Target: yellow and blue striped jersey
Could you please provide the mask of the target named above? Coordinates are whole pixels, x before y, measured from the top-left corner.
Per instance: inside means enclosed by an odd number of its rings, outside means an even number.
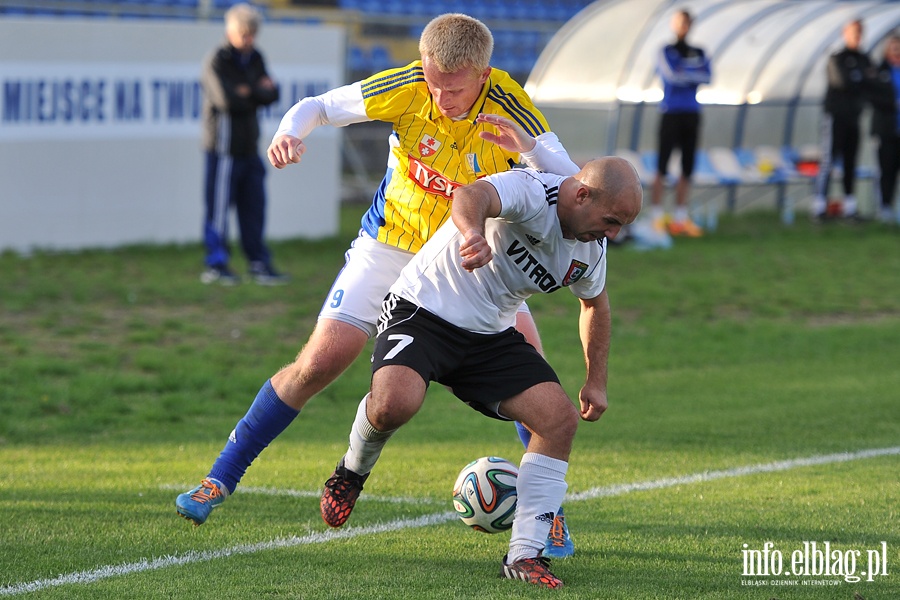
[[[495,131],[491,125],[474,123],[478,113],[497,114],[510,118],[534,137],[549,131],[548,124],[521,86],[504,71],[493,68],[479,98],[465,119],[452,120],[442,115],[427,88],[421,62],[417,60],[406,66],[380,72],[362,81],[361,90],[368,118],[392,123],[394,142],[391,149],[393,160],[369,210],[363,218],[363,229],[380,241],[414,253],[449,218],[453,189],[484,176],[508,170],[520,157],[478,137],[481,131]]]

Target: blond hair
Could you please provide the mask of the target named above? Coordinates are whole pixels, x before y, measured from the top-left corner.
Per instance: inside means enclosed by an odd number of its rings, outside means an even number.
[[[428,57],[442,73],[454,73],[466,68],[473,68],[479,72],[489,67],[493,48],[493,37],[487,26],[477,19],[461,13],[448,13],[439,16],[430,21],[422,32],[419,43],[419,51],[422,58]]]
[[[235,26],[252,34],[256,34],[259,30],[262,19],[261,13],[252,5],[245,3],[239,3],[234,5],[225,12],[224,19],[227,27]]]

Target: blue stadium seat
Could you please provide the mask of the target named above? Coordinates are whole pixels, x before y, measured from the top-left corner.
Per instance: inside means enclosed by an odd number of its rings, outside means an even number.
[[[485,19],[496,19],[503,18],[505,14],[505,5],[504,0],[483,0],[482,5],[482,10]]]
[[[390,53],[389,49],[384,46],[376,45],[371,48],[371,64],[373,72],[382,70],[396,66],[396,64]]]
[[[350,46],[347,61],[348,68],[352,71],[371,71],[369,54],[365,49],[358,46]]]
[[[426,0],[410,0],[406,5],[406,13],[413,15],[425,16],[429,17],[433,15],[434,5]]]
[[[381,13],[381,0],[359,0],[359,7],[362,12],[376,14]]]

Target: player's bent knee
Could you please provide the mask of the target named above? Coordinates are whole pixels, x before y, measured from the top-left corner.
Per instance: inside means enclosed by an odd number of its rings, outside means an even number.
[[[424,399],[414,394],[400,393],[390,394],[378,394],[372,393],[366,403],[366,415],[371,425],[377,430],[382,432],[394,430],[405,424],[416,414]]]
[[[572,403],[566,402],[567,408],[559,411],[558,416],[558,422],[555,426],[555,431],[554,435],[559,439],[564,440],[573,440],[577,431],[579,423],[579,415]]]
[[[326,386],[350,366],[362,351],[368,339],[367,334],[349,325],[329,321],[324,324],[320,323],[307,343],[297,356],[293,364],[288,367],[298,380],[315,381],[324,382]]]
[[[557,441],[563,445],[570,444],[574,439],[579,423],[579,414],[571,402],[566,399],[563,401],[547,404],[539,414],[530,415],[526,424],[537,436]]]

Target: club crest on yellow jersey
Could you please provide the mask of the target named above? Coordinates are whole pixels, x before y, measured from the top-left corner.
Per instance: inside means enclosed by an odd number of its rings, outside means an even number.
[[[474,175],[479,178],[485,175],[482,170],[478,162],[477,154],[473,153],[466,153],[466,159],[469,171]]]
[[[428,134],[424,134],[419,143],[419,154],[424,158],[433,155],[440,148],[441,144],[438,140]]]

